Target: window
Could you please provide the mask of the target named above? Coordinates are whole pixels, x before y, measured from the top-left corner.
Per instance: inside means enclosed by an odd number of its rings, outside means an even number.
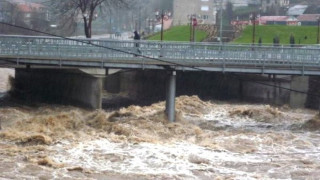
[[[207,20],[205,19],[209,19],[209,16],[208,15],[204,15],[203,14],[202,19]]]
[[[209,6],[201,6],[201,11],[209,11]]]

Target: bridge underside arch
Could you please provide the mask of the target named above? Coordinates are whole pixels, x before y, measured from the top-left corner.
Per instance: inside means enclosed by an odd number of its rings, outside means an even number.
[[[101,108],[101,103],[103,86],[103,82],[102,77],[92,75],[84,72],[79,69],[35,69],[29,68],[25,69],[21,68],[17,68],[15,74],[15,79],[12,92],[13,95],[30,103],[36,102],[40,102],[62,104],[70,104],[88,108],[96,109]]]

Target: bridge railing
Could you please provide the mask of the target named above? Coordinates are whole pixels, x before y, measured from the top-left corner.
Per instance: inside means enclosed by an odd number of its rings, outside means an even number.
[[[146,41],[139,41],[138,43],[141,48],[147,49],[151,48],[152,49],[188,49],[214,50],[225,51],[247,51],[251,50],[262,51],[273,51],[277,52],[280,51],[282,52],[310,54],[311,53],[318,53],[320,48],[307,48],[299,47],[281,46],[261,45],[263,46],[246,44],[247,45],[239,44],[227,44],[203,43],[175,42]],[[70,39],[72,38],[65,39],[53,37],[25,36],[6,36],[2,35],[0,38],[0,42],[3,43],[27,45],[31,44],[37,46],[51,45],[70,46],[90,46],[90,44],[94,44],[107,47],[114,48],[130,48],[135,47],[136,43],[135,41],[101,40],[89,39]]]
[[[320,67],[320,48],[312,48],[280,46],[270,46],[227,44],[201,43],[177,42],[141,41],[94,40],[82,39],[66,39],[50,37],[16,36],[0,36],[0,55],[3,56],[27,58],[50,59],[101,60],[124,60],[128,62],[147,61],[156,63],[156,60],[150,60],[137,56],[139,54],[150,57],[163,59],[168,61],[198,65],[214,65],[216,64],[254,66],[293,66]]]

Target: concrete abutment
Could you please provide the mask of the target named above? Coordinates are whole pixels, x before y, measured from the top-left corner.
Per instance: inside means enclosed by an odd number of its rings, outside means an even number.
[[[302,76],[286,76],[242,74],[235,75],[218,73],[200,72],[180,72],[170,71],[169,76],[166,71],[140,70],[128,71],[120,71],[120,73],[109,75],[105,78],[106,69],[100,69],[39,69],[28,68],[26,69],[16,69],[16,73],[14,87],[12,94],[22,99],[32,102],[41,102],[61,104],[68,104],[96,109],[101,108],[104,88],[108,93],[125,94],[140,105],[147,105],[154,102],[166,100],[166,113],[170,121],[174,121],[175,117],[175,106],[174,97],[182,95],[197,95],[203,99],[231,100],[280,105],[287,104],[296,108],[306,107],[316,108],[313,101],[317,100],[317,106],[319,106],[318,98],[313,98],[305,94],[287,90],[291,89],[312,94],[315,90],[320,88],[311,83],[310,79],[314,77]],[[284,87],[285,89],[279,88]]]
[[[305,94],[292,91],[290,89],[306,92],[310,91],[311,84],[307,83],[309,76],[272,75],[244,74],[228,74],[209,72],[179,72],[176,75],[176,95],[198,95],[200,98],[209,100],[210,99],[251,102],[255,103],[264,104],[283,105],[288,104],[295,108],[304,108],[309,97]],[[169,84],[168,74],[166,71],[144,70],[138,70],[127,73],[115,74],[106,78],[107,86],[113,85],[114,83],[118,93],[128,94],[139,101],[143,101],[147,99],[152,99],[154,102],[166,100],[168,102]],[[166,104],[166,109],[169,109],[169,103]],[[319,87],[313,89],[320,89]]]
[[[100,70],[93,70],[87,69],[83,71],[79,69],[36,69],[28,68],[26,69],[16,69],[14,87],[12,91],[13,95],[30,103],[37,102],[54,103],[59,104],[74,105],[89,108],[97,109],[101,108],[102,101],[103,81],[104,76],[102,76]]]

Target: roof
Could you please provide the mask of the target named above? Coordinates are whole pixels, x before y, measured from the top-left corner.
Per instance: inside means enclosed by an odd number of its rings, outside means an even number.
[[[20,11],[26,13],[32,12],[32,8],[29,6],[25,4],[18,4],[17,6],[19,10]]]
[[[302,15],[301,15],[297,17],[298,21],[317,21],[320,16],[320,14],[304,14]]]
[[[296,16],[301,15],[305,12],[308,7],[307,5],[296,5],[290,8],[289,9],[287,13],[289,16]]]
[[[259,19],[260,23],[264,24],[265,23],[268,21],[286,21],[290,18],[287,16],[261,16]]]
[[[26,1],[24,0],[6,0],[12,3],[26,3]]]
[[[19,3],[17,6],[20,11],[25,13],[29,13],[34,11],[38,11],[40,8],[44,7],[43,5],[35,3]]]

